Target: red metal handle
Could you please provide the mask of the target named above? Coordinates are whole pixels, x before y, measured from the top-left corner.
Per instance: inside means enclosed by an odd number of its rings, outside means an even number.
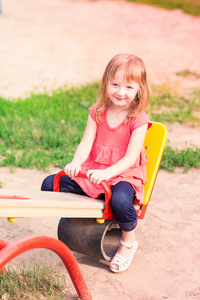
[[[4,273],[4,266],[14,258],[23,253],[29,250],[40,248],[45,248],[54,251],[62,260],[68,272],[80,299],[85,300],[92,300],[92,297],[89,291],[82,274],[75,257],[69,248],[61,241],[51,237],[43,236],[27,236],[29,237],[22,238],[16,241],[12,242],[5,241],[0,239],[0,272],[3,271]]]
[[[114,219],[110,205],[110,201],[112,194],[111,189],[107,182],[104,179],[100,184],[103,189],[105,193],[105,206],[104,213],[102,218],[105,219]],[[62,176],[66,175],[63,169],[62,171],[58,172],[55,177],[54,179],[53,186],[53,191],[56,192],[60,192],[60,180]],[[78,176],[83,178],[88,179],[87,175],[86,175],[87,173],[83,171],[79,171]]]

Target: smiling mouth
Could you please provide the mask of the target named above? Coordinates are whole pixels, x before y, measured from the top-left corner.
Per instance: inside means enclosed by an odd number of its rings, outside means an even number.
[[[116,97],[116,99],[120,101],[124,100],[126,99],[122,98]]]

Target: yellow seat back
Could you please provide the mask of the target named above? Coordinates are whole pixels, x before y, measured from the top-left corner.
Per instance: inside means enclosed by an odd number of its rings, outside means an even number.
[[[168,133],[166,126],[160,123],[154,122],[153,122],[151,127],[147,132],[144,143],[144,147],[147,155],[148,155],[148,162],[146,166],[147,168],[147,181],[144,187],[144,193],[145,193],[143,205],[142,202],[135,206],[137,214],[139,219],[143,219],[145,215],[148,204],[151,196],[157,175],[162,158],[164,151]]]
[[[159,168],[162,158],[164,151],[168,133],[166,126],[160,123],[153,122],[151,127],[147,132],[144,143],[144,147],[147,155],[148,157],[148,162],[146,166],[147,168],[147,181],[144,188],[145,192],[144,205],[147,205],[149,201],[154,185]]]

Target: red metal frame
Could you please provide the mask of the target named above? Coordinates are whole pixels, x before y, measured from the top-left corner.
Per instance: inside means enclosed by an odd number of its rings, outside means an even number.
[[[54,251],[62,260],[68,272],[76,290],[79,297],[83,300],[92,300],[92,298],[81,272],[77,262],[73,254],[69,248],[61,241],[51,237],[43,236],[29,236],[24,238],[23,238],[13,242],[9,242],[4,240],[0,240],[0,271],[3,270],[4,266],[14,258],[19,255],[29,250],[37,248],[45,248]]]
[[[110,205],[110,201],[112,194],[111,189],[107,182],[106,181],[102,181],[100,184],[104,190],[105,194],[105,207],[102,219],[114,219]],[[60,192],[60,180],[62,176],[66,175],[63,169],[61,171],[57,173],[54,179],[53,186],[53,191],[56,192]],[[137,203],[142,206],[141,207],[139,210],[137,208],[136,212],[138,216],[138,219],[143,219],[145,215],[148,204],[146,205],[141,204],[143,203]],[[81,171],[78,173],[78,177],[81,177],[87,179],[86,172]]]
[[[105,193],[105,207],[102,219],[114,219],[110,205],[110,201],[112,194],[111,189],[107,182],[103,180],[100,184],[103,189]],[[63,169],[62,171],[58,172],[55,177],[54,179],[53,186],[53,191],[56,192],[60,192],[60,180],[62,176],[66,175]],[[86,175],[86,172],[81,171],[78,173],[78,177],[82,177],[83,178],[88,179]]]

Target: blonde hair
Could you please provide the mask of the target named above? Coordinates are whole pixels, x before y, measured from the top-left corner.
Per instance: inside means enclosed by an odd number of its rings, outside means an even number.
[[[139,85],[139,89],[134,99],[131,104],[129,111],[125,120],[125,124],[129,121],[131,117],[135,117],[142,111],[148,112],[149,98],[149,89],[147,84],[147,80],[146,69],[143,60],[138,57],[134,55],[123,53],[125,54],[118,54],[113,57],[107,65],[105,70],[101,81],[100,86],[98,97],[98,103],[96,109],[96,113],[97,123],[101,122],[101,116],[104,111],[108,108],[110,100],[109,99],[107,93],[108,82],[113,80],[117,71],[122,70],[124,73],[124,77],[128,82],[133,81],[137,82]]]

